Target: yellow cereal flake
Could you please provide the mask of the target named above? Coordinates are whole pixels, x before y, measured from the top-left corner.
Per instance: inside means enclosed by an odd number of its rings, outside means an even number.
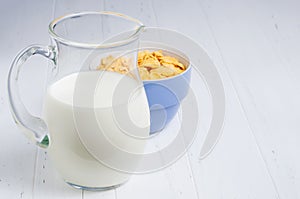
[[[175,75],[175,71],[173,69],[163,66],[159,66],[161,67],[151,70],[151,72],[152,72],[160,74],[163,76],[168,77],[173,76]]]
[[[149,73],[147,69],[143,67],[139,67],[139,71],[140,77],[144,80],[150,80],[151,78]]]
[[[182,68],[177,67],[173,64],[163,62],[162,65],[163,66],[164,66],[168,68],[173,70],[175,74],[176,75],[181,73],[185,70],[180,69]]]
[[[156,72],[150,71],[150,79],[153,80],[165,78],[165,76],[161,75],[161,74]]]
[[[104,66],[111,64],[111,63],[114,59],[115,58],[111,55],[110,55],[106,57],[101,60],[101,65]]]
[[[154,56],[158,58],[159,59],[163,57],[162,50],[157,50],[159,51],[155,51],[151,54]]]
[[[138,65],[141,66],[153,68],[156,68],[160,66],[160,63],[156,57],[150,57],[152,58],[145,59]]]
[[[161,61],[168,63],[178,63],[178,60],[176,58],[168,56],[165,56],[161,58]]]

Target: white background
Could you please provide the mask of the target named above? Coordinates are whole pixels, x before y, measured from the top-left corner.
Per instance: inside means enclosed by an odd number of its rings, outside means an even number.
[[[135,198],[139,199],[170,198],[206,198],[211,199],[248,198],[269,199],[273,198],[292,199],[300,198],[300,52],[300,1],[294,0],[254,0],[250,1],[236,0],[190,0],[112,1],[88,0],[84,1],[50,0],[39,1],[35,0],[11,0],[0,2],[0,17],[1,21],[0,36],[0,187],[0,198],[52,198],[83,198],[87,199],[98,198]],[[167,27],[181,32],[191,37],[205,48],[215,63],[223,80],[227,99],[227,112],[223,135],[212,154],[206,160],[199,160],[197,147],[192,147],[188,154],[170,168],[159,172],[141,176],[135,176],[124,186],[111,191],[94,193],[72,189],[64,183],[52,166],[45,151],[37,148],[24,137],[14,123],[9,112],[6,87],[8,69],[17,52],[28,45],[37,43],[48,44],[47,26],[51,20],[64,14],[86,10],[109,10],[123,13],[139,19],[149,26]],[[46,72],[47,60],[36,56],[26,64],[27,70],[21,74],[26,84],[21,85],[23,99],[30,110],[36,115],[40,110],[35,104],[39,102]]]

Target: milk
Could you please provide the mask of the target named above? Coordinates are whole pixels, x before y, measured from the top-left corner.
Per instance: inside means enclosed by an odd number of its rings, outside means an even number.
[[[112,72],[89,71],[91,72],[85,72],[75,73],[65,77],[54,83],[48,88],[45,100],[43,116],[50,133],[50,139],[49,154],[55,166],[66,182],[81,186],[88,187],[103,188],[118,185],[123,183],[129,179],[130,174],[115,170],[114,165],[106,164],[105,157],[118,161],[122,159],[109,148],[104,138],[108,138],[112,144],[120,149],[133,153],[142,153],[144,149],[145,143],[140,140],[136,140],[124,133],[124,128],[127,133],[134,133],[133,136],[142,137],[146,137],[149,135],[150,117],[146,95],[143,88],[139,88],[138,82],[133,78]],[[138,164],[138,160],[129,163],[124,168],[134,169],[133,167]],[[127,126],[128,118],[137,128],[133,128],[132,125]],[[99,161],[99,156],[104,157],[104,162]],[[118,112],[119,107],[122,113],[128,111],[128,115]],[[116,119],[123,122],[116,124]],[[113,107],[117,107],[116,111]]]

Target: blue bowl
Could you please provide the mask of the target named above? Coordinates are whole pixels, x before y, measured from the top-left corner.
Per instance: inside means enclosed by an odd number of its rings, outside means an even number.
[[[176,53],[163,50],[163,53],[166,55],[176,57],[180,62],[184,63],[187,67],[185,71],[178,75],[167,78],[155,80],[144,80],[143,82],[147,97],[150,110],[150,134],[163,130],[168,123],[173,119],[177,112],[180,106],[180,102],[185,98],[189,90],[189,87],[191,75],[191,69],[190,64],[186,56],[181,53],[177,51]]]

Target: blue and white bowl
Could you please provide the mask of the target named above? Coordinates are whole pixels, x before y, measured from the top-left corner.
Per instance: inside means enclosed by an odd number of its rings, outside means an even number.
[[[162,48],[143,48],[143,50],[147,50],[151,51],[162,50],[164,55],[172,56],[176,58],[187,67],[185,71],[177,75],[170,77],[161,79],[153,80],[143,80],[143,82],[147,97],[150,110],[150,121],[151,119],[150,132],[152,134],[158,132],[164,129],[170,122],[176,114],[180,106],[181,101],[185,98],[188,93],[191,75],[191,68],[189,60],[186,55],[176,49],[166,49],[166,47]]]

